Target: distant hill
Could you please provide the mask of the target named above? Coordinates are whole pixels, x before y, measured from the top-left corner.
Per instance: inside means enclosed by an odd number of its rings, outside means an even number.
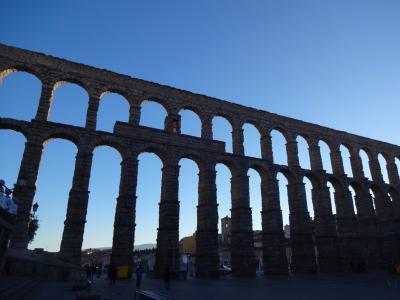
[[[136,245],[134,247],[134,250],[142,250],[156,248],[156,244],[154,243],[150,243],[146,244]],[[112,248],[110,247],[100,247],[96,248],[90,248],[90,249],[95,250],[99,250],[103,251],[105,250],[109,250]],[[88,249],[84,249],[81,251],[85,251],[88,250]]]

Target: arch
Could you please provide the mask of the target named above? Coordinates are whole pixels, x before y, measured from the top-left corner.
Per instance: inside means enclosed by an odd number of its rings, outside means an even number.
[[[156,247],[157,231],[159,224],[159,204],[161,197],[162,168],[164,163],[159,154],[152,151],[153,150],[149,148],[142,151],[138,156],[138,174],[137,189],[136,212],[135,247],[144,244],[151,244],[152,247]]]
[[[21,71],[14,69],[9,69],[0,73],[0,93],[1,117],[8,117],[16,119],[29,121],[35,117],[38,108],[42,83],[38,77],[31,72]]]
[[[54,128],[43,133],[41,137],[42,142],[43,140],[43,145],[47,144],[50,141],[54,139],[63,139],[67,140],[71,142],[77,147],[79,146],[80,142],[80,137],[79,133],[75,132],[75,131],[62,128]]]
[[[139,105],[143,108],[144,105],[149,102],[156,103],[160,105],[167,113],[167,115],[172,113],[173,111],[173,109],[171,107],[170,102],[165,99],[153,96],[148,96],[150,97],[145,97],[139,100]]]
[[[37,215],[40,220],[40,227],[34,240],[30,245],[30,248],[43,248],[47,251],[55,252],[59,250],[61,240],[63,232],[64,222],[67,210],[67,205],[74,171],[77,148],[75,144],[70,141],[63,138],[54,138],[44,146],[36,184],[37,188],[35,195],[34,202],[38,202],[40,206]]]
[[[252,211],[252,222],[254,231],[262,229],[261,222],[262,199],[261,194],[261,182],[262,178],[259,170],[254,169],[249,167],[247,174],[249,178],[249,195],[250,207]]]
[[[286,172],[278,171],[276,177],[279,187],[279,196],[283,222],[284,227],[284,229],[287,224],[289,226],[288,231],[287,233],[285,230],[285,237],[290,237],[290,222],[289,218],[290,212],[289,204],[288,193],[287,187],[289,183],[289,179],[288,175],[290,175]]]
[[[329,179],[327,182],[327,186],[329,190],[329,194],[331,206],[332,213],[335,217],[337,214],[336,204],[335,199],[335,195],[337,188],[338,184],[333,184]]]
[[[29,128],[30,130],[29,123],[26,123],[18,121],[11,119],[4,119],[0,118],[0,129],[3,130],[10,130],[15,131],[24,135],[26,139],[27,138],[29,134]]]
[[[272,129],[270,134],[271,136],[272,146],[273,158],[273,162],[276,164],[286,165],[288,164],[288,160],[287,156],[286,147],[287,140],[284,133],[281,133],[285,131],[279,128],[275,128],[273,129]]]
[[[168,115],[168,111],[164,105],[158,101],[152,100],[144,100],[140,102],[141,109],[139,125],[149,127],[160,129],[162,130],[165,129],[165,120]]]
[[[257,158],[261,158],[261,137],[260,132],[257,128],[257,127],[250,123],[246,123],[243,125],[244,147],[244,154],[247,156],[255,157]]]
[[[180,168],[179,175],[179,190],[178,197],[180,205],[179,220],[179,239],[182,239],[184,237],[191,236],[195,233],[197,226],[197,213],[198,197],[198,193],[195,192],[199,190],[198,189],[199,179],[197,175],[200,169],[196,161],[188,158],[181,158],[179,161]]]
[[[212,123],[213,139],[225,142],[225,151],[229,153],[232,153],[233,146],[232,143],[232,133],[233,129],[232,124],[226,117],[218,115],[217,115],[212,118]]]
[[[4,180],[7,187],[12,189],[13,184],[17,182],[20,167],[24,151],[25,144],[27,140],[25,136],[21,133],[17,131],[9,129],[0,129],[0,137],[1,149],[2,147],[0,158],[1,172],[0,179]]]
[[[352,169],[350,157],[351,157],[349,147],[343,144],[341,144],[339,150],[340,150],[343,163],[343,166],[345,174],[349,177],[353,177],[353,171]]]
[[[96,130],[112,132],[116,121],[129,122],[129,115],[130,105],[127,99],[123,96],[117,93],[106,92],[101,95],[100,101],[99,108],[97,116]]]
[[[382,176],[384,182],[389,183],[389,179],[387,169],[387,161],[385,157],[382,153],[379,153],[378,156],[378,160]]]
[[[104,146],[108,146],[108,147],[112,148],[118,152],[122,160],[126,155],[127,151],[127,143],[121,143],[120,139],[115,138],[114,136],[109,135],[103,135],[101,136],[96,138],[91,141],[87,147],[88,152],[93,152],[96,148]]]
[[[331,174],[333,173],[332,169],[332,165],[330,156],[331,148],[330,148],[328,143],[324,140],[320,140],[318,143],[320,150],[323,168],[326,172]]]
[[[121,171],[121,166],[122,158],[118,150],[112,147],[105,145],[98,145],[93,152],[93,156],[89,187],[89,196],[86,220],[82,248],[97,248],[112,245],[114,220],[116,208],[117,199],[119,195],[119,191]]]
[[[298,149],[299,163],[301,168],[311,170],[310,158],[309,149],[309,144],[305,137],[301,136],[303,135],[298,135],[296,138],[297,146],[298,144]]]
[[[314,219],[315,214],[314,211],[314,206],[313,204],[316,199],[313,199],[313,191],[315,184],[310,178],[312,178],[312,174],[311,176],[305,176],[303,177],[303,181],[305,189],[306,195],[307,209],[309,213],[311,219]]]
[[[397,167],[399,178],[400,176],[400,158],[399,157],[395,157],[395,163]]]
[[[349,185],[349,189],[352,199],[352,203],[355,214],[356,216],[358,213],[358,211],[356,201],[356,192],[353,186],[351,185]]]
[[[205,162],[205,158],[197,151],[188,149],[185,149],[180,153],[179,160],[186,159],[194,161],[199,169],[200,171],[203,167]]]
[[[50,121],[77,126],[84,127],[86,123],[86,115],[88,107],[89,97],[88,93],[81,83],[74,80],[69,80],[67,81],[59,81],[54,85],[53,92],[53,98],[50,107],[48,120]]]
[[[359,151],[359,155],[361,159],[362,163],[363,170],[364,172],[364,176],[370,180],[372,180],[372,177],[369,165],[370,156],[366,153],[368,153],[365,148],[361,148]]]
[[[181,117],[181,134],[192,135],[192,136],[201,137],[202,122],[200,116],[194,111],[193,110],[184,108],[179,111],[179,113]]]
[[[163,165],[165,164],[167,157],[167,149],[159,145],[155,144],[141,144],[137,149],[138,156],[139,156],[143,153],[151,153],[155,155],[162,161]]]

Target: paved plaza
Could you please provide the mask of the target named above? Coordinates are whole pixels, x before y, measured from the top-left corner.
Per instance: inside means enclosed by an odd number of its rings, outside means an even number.
[[[224,278],[216,280],[203,280],[193,279],[172,281],[170,291],[164,288],[162,280],[144,277],[141,289],[156,291],[179,300],[186,299],[196,300],[205,299],[209,300],[218,299],[244,299],[248,300],[271,299],[286,299],[305,300],[322,299],[327,300],[332,299],[375,300],[380,299],[385,300],[400,299],[400,277],[383,274],[342,274],[288,277],[276,277],[272,278],[258,277],[254,279]],[[71,290],[72,283],[64,282],[42,282],[32,291],[23,298],[27,300],[52,299],[63,300],[76,299],[78,293]],[[135,285],[135,279],[118,281],[115,286],[110,286],[107,279],[94,279],[92,294],[101,294],[103,298],[113,300],[134,299]]]

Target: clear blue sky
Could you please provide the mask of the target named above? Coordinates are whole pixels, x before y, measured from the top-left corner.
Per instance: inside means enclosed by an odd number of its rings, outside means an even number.
[[[6,44],[41,52],[125,74],[323,125],[393,143],[399,143],[400,73],[400,1],[390,1],[139,1],[63,1],[8,1],[2,4],[2,27],[0,33],[0,42]],[[36,241],[30,246],[58,250],[74,165],[75,147],[67,141],[55,140],[46,144],[37,185],[37,201],[41,204],[38,212],[41,226]],[[112,229],[120,172],[120,155],[112,148],[102,147],[95,151],[90,186],[90,202],[83,247],[110,246],[112,238]],[[160,187],[161,163],[155,155],[143,153],[140,157],[137,215],[136,244],[155,242]],[[34,116],[41,87],[35,79],[25,74],[14,73],[5,79],[0,90],[1,116],[29,120]],[[80,125],[84,123],[87,95],[78,87],[66,84],[57,89],[49,120]],[[181,213],[181,237],[192,233],[196,229],[197,168],[194,162],[186,160],[181,163],[180,189]],[[0,131],[1,147],[1,176],[10,185],[16,181],[18,168],[25,142],[21,135],[7,131]],[[117,95],[108,95],[102,101],[99,113],[99,129],[111,130],[116,119],[127,120],[127,103]],[[218,166],[218,197],[220,218],[230,213],[229,170],[223,166]],[[255,171],[250,171],[254,229],[260,229],[260,202],[259,179]],[[158,128],[162,123],[163,110],[149,102],[143,109],[142,124]],[[183,131],[189,134],[199,135],[199,122],[188,112],[183,112]],[[249,155],[259,155],[259,147],[256,131],[246,129],[246,150]],[[229,128],[224,120],[215,120],[215,137],[229,142]],[[302,163],[308,161],[304,146],[300,144]],[[284,158],[282,149],[274,145],[279,160]],[[282,207],[287,221],[287,204],[283,196]],[[325,166],[329,163],[324,152]]]

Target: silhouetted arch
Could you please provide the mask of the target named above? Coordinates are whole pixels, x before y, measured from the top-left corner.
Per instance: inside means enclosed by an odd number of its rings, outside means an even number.
[[[250,167],[247,173],[249,177],[249,196],[250,206],[252,210],[253,230],[261,230],[262,228],[261,223],[262,225],[261,218],[262,203],[261,192],[261,185],[262,179],[261,175],[258,170],[251,168]]]
[[[212,119],[212,123],[213,139],[225,142],[225,151],[229,153],[232,153],[232,123],[225,117],[217,115]]]
[[[84,127],[86,123],[86,117],[89,97],[87,92],[83,86],[76,83],[72,83],[71,81],[60,81],[55,84],[53,91],[53,96],[50,107],[48,118],[49,121],[72,125],[77,126]]]
[[[243,126],[244,144],[244,152],[246,156],[261,158],[261,148],[260,144],[261,136],[259,131],[254,125],[249,123],[245,123]]]
[[[145,100],[141,102],[141,109],[140,120],[139,125],[149,127],[160,129],[165,129],[165,120],[168,114],[167,109],[159,102],[152,100]]]
[[[321,157],[323,166],[323,168],[326,172],[331,174],[333,173],[332,169],[332,165],[330,157],[330,154],[331,150],[328,144],[328,143],[323,140],[320,140],[318,144],[320,148]]]
[[[40,227],[30,248],[43,248],[47,251],[58,251],[62,237],[64,222],[67,210],[67,206],[75,165],[75,159],[78,149],[74,143],[63,138],[55,138],[47,142],[44,146],[36,184],[37,188],[33,202],[38,202],[40,207],[37,213],[40,223]]]
[[[39,103],[41,88],[41,80],[30,72],[11,70],[7,70],[0,73],[0,93],[1,117],[8,117],[21,120],[29,121],[35,117]]]
[[[202,122],[199,116],[195,111],[188,109],[181,109],[179,113],[181,117],[181,134],[192,135],[192,136],[201,137],[201,134]]]
[[[349,177],[353,177],[353,172],[351,164],[350,155],[350,151],[348,147],[346,145],[342,144],[340,146],[340,150],[343,163],[343,166],[345,174]]]
[[[129,122],[129,115],[130,105],[127,99],[121,95],[116,93],[104,92],[100,100],[99,107],[97,117],[96,130],[100,130],[105,131],[112,132],[116,121]]]
[[[284,134],[282,132],[279,128],[272,130],[270,136],[271,134],[272,146],[273,158],[273,162],[276,164],[287,165],[288,163],[287,157],[286,146],[287,141]]]
[[[296,138],[298,149],[299,163],[301,168],[311,170],[310,158],[309,149],[309,144],[306,139],[302,135],[298,135]]]
[[[381,152],[378,156],[378,159],[379,165],[384,182],[389,183],[389,181],[387,169],[387,161],[385,157],[384,157]]]
[[[364,173],[364,176],[370,180],[372,180],[372,177],[369,165],[369,162],[370,158],[365,149],[360,149],[359,154],[359,155],[362,161],[362,165]]]

